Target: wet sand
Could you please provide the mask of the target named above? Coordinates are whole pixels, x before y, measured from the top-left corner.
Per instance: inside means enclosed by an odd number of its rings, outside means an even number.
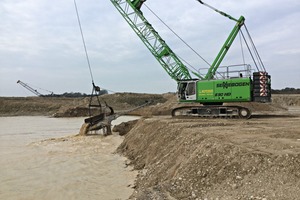
[[[118,145],[122,142],[123,138],[117,135],[113,135],[108,137],[98,136],[75,136],[78,132],[83,121],[82,118],[59,119],[43,117],[1,117],[0,123],[0,199],[26,199],[30,200],[39,199],[106,199],[127,199],[133,191],[129,186],[133,184],[137,173],[126,167],[124,158],[114,152]],[[114,123],[118,123],[126,119],[120,118]]]

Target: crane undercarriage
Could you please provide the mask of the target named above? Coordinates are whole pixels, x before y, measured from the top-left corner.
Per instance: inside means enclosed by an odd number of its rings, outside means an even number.
[[[239,106],[211,106],[213,105],[206,106],[202,105],[204,106],[185,106],[176,108],[172,110],[172,117],[198,117],[219,118],[236,118],[247,119],[251,117],[251,111],[247,108]]]

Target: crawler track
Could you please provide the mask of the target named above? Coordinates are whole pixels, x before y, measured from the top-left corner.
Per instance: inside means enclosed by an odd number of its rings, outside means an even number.
[[[247,108],[239,106],[182,106],[184,107],[179,107],[172,110],[172,116],[175,117],[202,117],[221,118],[234,118],[249,119],[251,116],[251,111]]]

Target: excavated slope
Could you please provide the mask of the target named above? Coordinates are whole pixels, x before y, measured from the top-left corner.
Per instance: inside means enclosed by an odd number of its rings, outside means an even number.
[[[166,117],[157,117],[140,120],[137,124],[126,136],[118,151],[131,159],[131,164],[140,171],[136,184],[136,190],[131,198],[136,199],[230,199],[283,199],[299,199],[300,195],[300,117],[282,116],[274,117],[264,117],[249,120],[217,119],[174,119]]]
[[[60,117],[71,117],[88,116],[89,114],[88,107],[90,98],[82,98],[48,97],[50,98],[40,97],[0,97],[0,116],[8,116],[41,115]],[[100,96],[103,106],[105,101],[109,106],[113,107],[115,111],[120,111],[129,110],[143,104],[147,101],[151,101],[151,105],[133,112],[130,114],[143,116],[162,115],[170,115],[172,109],[181,105],[177,103],[177,99],[175,93],[159,94],[150,94],[128,93],[117,93]],[[249,103],[243,103],[239,105],[249,107],[253,112],[274,111],[286,110],[287,107],[291,106],[295,107],[300,106],[300,95],[273,95],[273,101],[271,104]]]

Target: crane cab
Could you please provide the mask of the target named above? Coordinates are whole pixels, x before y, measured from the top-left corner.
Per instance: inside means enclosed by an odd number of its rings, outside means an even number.
[[[185,102],[186,101],[195,101],[197,98],[196,88],[197,82],[199,80],[187,80],[185,81],[179,81],[178,84],[178,90],[177,92],[179,101]]]

